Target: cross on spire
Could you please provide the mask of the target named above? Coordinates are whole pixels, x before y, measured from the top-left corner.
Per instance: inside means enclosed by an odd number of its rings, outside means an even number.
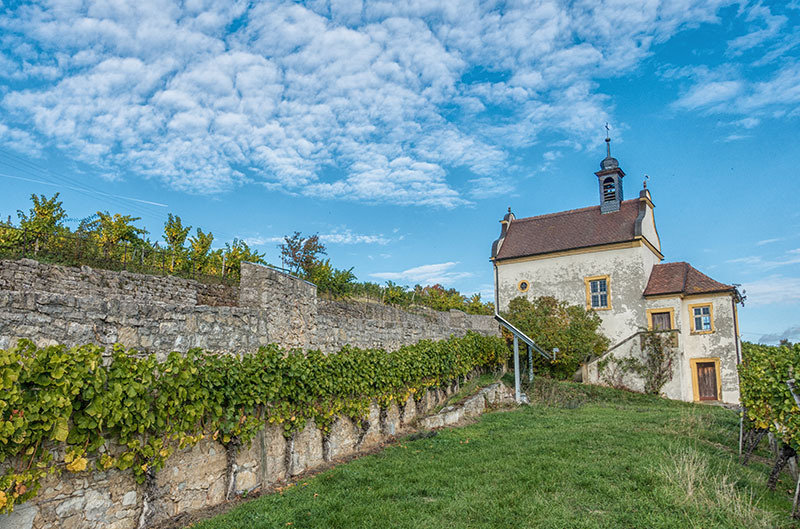
[[[606,139],[605,139],[607,146],[607,157],[611,157],[610,150],[610,143],[609,128],[609,124],[607,123],[605,124],[606,134]]]

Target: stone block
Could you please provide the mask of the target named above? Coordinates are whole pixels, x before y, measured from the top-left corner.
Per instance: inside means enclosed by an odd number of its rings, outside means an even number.
[[[290,474],[294,476],[318,466],[323,463],[322,442],[322,433],[316,426],[313,421],[309,421],[303,430],[295,434],[290,442],[291,450],[291,456]]]
[[[486,401],[484,395],[480,393],[466,400],[463,404],[464,415],[468,417],[472,417],[477,416],[483,413],[485,409],[486,405]]]
[[[283,433],[283,427],[276,425],[267,425],[263,432],[263,440],[262,451],[263,455],[262,482],[265,485],[271,484],[286,478],[287,445],[287,441]]]
[[[325,457],[326,461],[331,461],[343,458],[350,455],[355,452],[358,441],[358,429],[349,418],[343,417],[338,417],[331,426],[326,442],[327,446]]]
[[[372,402],[370,405],[368,417],[362,424],[362,429],[360,439],[358,446],[359,450],[371,448],[379,444],[383,439],[380,426],[380,409],[376,403]]]
[[[31,529],[33,525],[34,520],[39,512],[38,507],[31,502],[29,502],[16,507],[14,511],[8,514],[0,514],[0,529]]]
[[[154,521],[183,512],[189,512],[200,508],[217,504],[224,500],[227,459],[225,450],[221,445],[207,437],[194,446],[176,452],[167,461],[165,466],[156,476],[156,482],[161,494],[153,503],[157,514]]]
[[[417,416],[417,405],[412,394],[407,400],[404,406],[404,411],[402,415],[402,425],[405,426],[412,424],[416,420]]]
[[[254,438],[251,443],[240,448],[236,456],[236,461],[237,471],[235,481],[235,488],[236,492],[248,492],[261,485],[261,468],[263,437],[264,433],[262,429]]]
[[[398,406],[395,402],[392,402],[387,409],[383,411],[382,432],[383,436],[392,436],[397,434],[401,427],[400,418],[400,414]]]

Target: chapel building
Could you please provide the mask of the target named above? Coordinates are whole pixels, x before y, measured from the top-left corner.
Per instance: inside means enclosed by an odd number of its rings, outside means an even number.
[[[623,171],[610,153],[610,139],[606,138],[607,155],[596,175],[599,187],[599,204],[584,208],[518,219],[510,210],[501,221],[501,236],[493,243],[491,258],[495,268],[496,305],[500,311],[506,310],[510,300],[518,296],[530,297],[549,296],[596,311],[602,320],[601,330],[610,340],[609,350],[599,357],[588,358],[581,370],[583,382],[606,384],[621,384],[641,391],[644,381],[622,370],[610,359],[641,353],[642,331],[657,329],[674,331],[668,334],[676,349],[672,380],[661,389],[667,398],[688,401],[714,401],[735,404],[739,402],[739,383],[737,365],[741,361],[736,306],[741,297],[735,287],[715,281],[685,262],[661,263],[664,258],[654,216],[654,204],[646,185],[635,199],[623,200]]]

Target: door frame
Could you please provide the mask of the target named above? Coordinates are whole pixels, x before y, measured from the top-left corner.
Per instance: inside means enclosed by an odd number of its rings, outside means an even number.
[[[692,382],[693,398],[694,402],[701,402],[699,396],[698,374],[697,367],[697,363],[714,363],[717,386],[717,403],[722,401],[721,381],[720,370],[720,358],[716,357],[711,357],[709,358],[694,358],[690,359],[690,367],[692,378]],[[716,402],[704,400],[703,402]]]

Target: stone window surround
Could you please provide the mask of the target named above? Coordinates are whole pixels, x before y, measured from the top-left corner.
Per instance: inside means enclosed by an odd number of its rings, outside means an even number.
[[[596,276],[589,276],[584,278],[586,297],[586,306],[587,310],[612,310],[612,305],[611,294],[610,279],[610,275],[598,275]],[[607,306],[592,306],[591,282],[605,280],[606,284],[606,294]]]
[[[708,357],[704,358],[691,358],[689,361],[692,380],[692,384],[693,398],[694,402],[700,402],[698,380],[697,363],[709,363],[713,362],[715,366],[715,371],[717,387],[717,401],[703,401],[706,402],[722,402],[722,384],[720,368],[720,357]]]
[[[690,330],[691,334],[710,334],[715,332],[713,308],[713,303],[709,301],[701,303],[691,304],[688,307],[690,322]],[[697,330],[695,326],[695,318],[694,309],[704,307],[709,307],[709,316],[710,330],[705,330],[701,329]]]
[[[662,307],[660,308],[652,308],[646,309],[647,318],[648,324],[648,330],[653,330],[653,324],[652,315],[656,313],[670,312],[670,318],[671,330],[677,329],[675,317],[675,312],[674,307]]]
[[[519,281],[517,285],[517,289],[521,292],[525,293],[529,291],[531,286],[530,281],[523,279],[523,280]]]

